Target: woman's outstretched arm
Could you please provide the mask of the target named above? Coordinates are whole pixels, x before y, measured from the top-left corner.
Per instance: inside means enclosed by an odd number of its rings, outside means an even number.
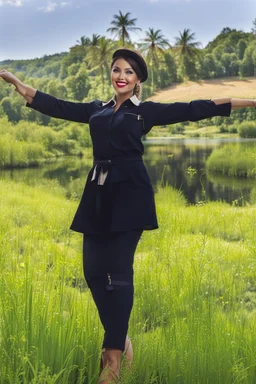
[[[256,99],[221,98],[214,98],[210,100],[194,100],[190,102],[177,102],[166,104],[168,103],[144,102],[144,108],[145,112],[143,116],[145,121],[146,131],[147,133],[153,126],[171,124],[186,121],[196,121],[217,116],[229,117],[232,110],[240,108],[256,107]]]
[[[251,99],[247,99],[229,98],[218,98],[216,99],[212,99],[213,102],[217,105],[229,103],[231,103],[231,108],[232,110],[240,108],[255,107],[256,107],[256,100]]]
[[[6,82],[14,85],[16,90],[20,95],[24,97],[27,102],[26,106],[52,117],[58,118],[71,121],[86,123],[88,123],[92,113],[97,106],[102,104],[99,100],[88,102],[73,102],[60,99],[38,90],[23,83],[15,76],[6,70],[0,71],[0,75]]]
[[[11,73],[5,70],[1,70],[0,72],[0,76],[2,79],[8,83],[13,84],[15,87],[15,91],[19,93],[22,97],[23,96],[28,103],[31,104],[35,95],[37,90],[34,88],[27,85],[23,83],[15,76]]]

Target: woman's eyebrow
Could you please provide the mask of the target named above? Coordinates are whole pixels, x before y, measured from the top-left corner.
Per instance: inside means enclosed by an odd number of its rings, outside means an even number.
[[[128,69],[132,70],[132,68],[130,67],[126,68],[124,69],[126,70]],[[120,69],[120,67],[116,66],[115,66],[112,68],[116,68]]]

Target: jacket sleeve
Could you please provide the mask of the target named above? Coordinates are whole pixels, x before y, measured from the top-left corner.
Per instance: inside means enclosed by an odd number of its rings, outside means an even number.
[[[77,122],[89,123],[90,117],[94,108],[97,103],[97,101],[87,103],[71,102],[60,99],[43,92],[37,90],[34,98],[31,104],[27,103],[26,102],[26,106],[49,116],[53,117],[72,121]]]
[[[182,102],[177,102],[168,104],[162,103],[148,102],[147,111],[147,117],[149,118],[151,127],[159,125],[171,124],[179,122],[188,121],[197,121],[208,118],[216,116],[230,116],[231,110],[231,103],[227,103],[219,105],[216,105],[213,101],[209,100],[196,100],[188,103]]]

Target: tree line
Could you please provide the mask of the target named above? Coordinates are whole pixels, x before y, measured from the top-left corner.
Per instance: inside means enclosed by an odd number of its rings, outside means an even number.
[[[245,32],[227,27],[222,30],[219,35],[204,48],[202,48],[194,33],[188,29],[181,30],[175,40],[175,44],[171,45],[160,29],[148,28],[143,39],[137,42],[132,42],[131,33],[142,29],[136,25],[137,19],[131,17],[130,11],[125,14],[120,11],[114,15],[110,26],[107,30],[111,38],[94,33],[91,37],[83,36],[68,51],[30,60],[7,60],[0,63],[1,67],[10,69],[25,82],[41,90],[61,98],[78,101],[88,101],[94,99],[106,100],[112,96],[113,92],[110,82],[110,64],[112,55],[115,49],[123,46],[140,50],[144,56],[149,69],[149,77],[143,88],[143,99],[147,98],[157,90],[162,89],[176,82],[182,82],[187,79],[191,80],[210,79],[233,76],[248,77],[256,75],[256,17],[253,22],[251,32]],[[8,116],[9,121],[15,122],[24,119],[46,125],[51,124],[55,127],[58,123],[25,107],[24,102],[5,85],[0,87],[0,116]]]

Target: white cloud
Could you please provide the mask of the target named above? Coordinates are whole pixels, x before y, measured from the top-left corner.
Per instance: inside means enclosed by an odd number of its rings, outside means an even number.
[[[23,4],[23,0],[0,0],[0,6],[3,5],[19,6],[22,6]]]
[[[41,11],[49,13],[55,11],[57,7],[57,3],[55,2],[48,2],[48,4],[46,6],[38,8],[39,11]]]
[[[48,13],[53,12],[58,8],[63,8],[71,4],[70,3],[69,1],[62,1],[58,2],[54,1],[48,1],[47,5],[45,6],[39,7],[38,10],[43,12],[47,12]]]

